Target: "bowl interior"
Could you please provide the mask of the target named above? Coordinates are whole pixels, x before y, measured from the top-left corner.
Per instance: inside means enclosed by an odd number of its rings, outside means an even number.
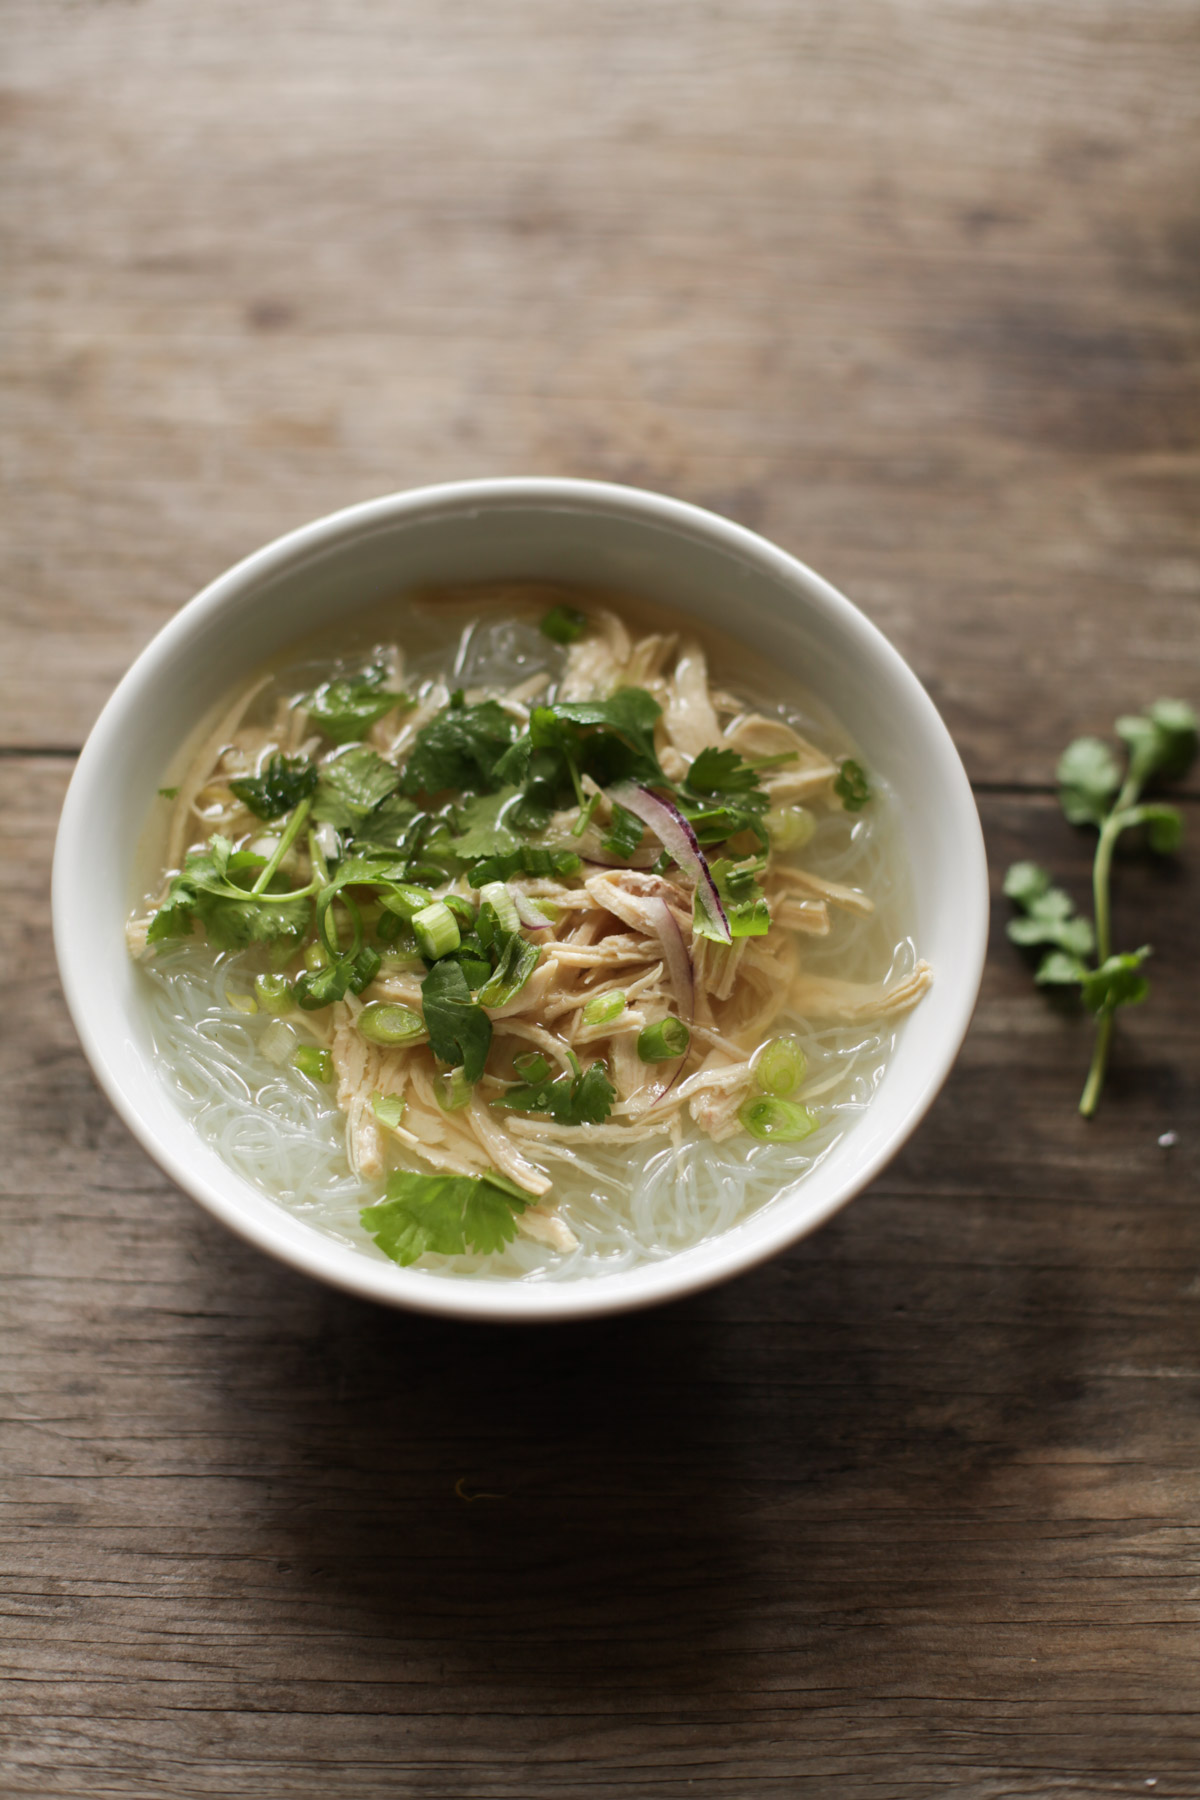
[[[968,1023],[981,973],[987,909],[986,873],[977,815],[961,763],[929,697],[882,635],[823,580],[758,537],[695,509],[647,495],[583,482],[469,483],[370,503],[293,533],[225,574],[169,623],[122,681],[86,745],[65,804],[55,862],[54,924],[64,990],[91,1063],[116,1108],[147,1149],[175,1180],[243,1236],[308,1272],[373,1298],[469,1317],[547,1318],[611,1311],[682,1293],[751,1265],[811,1229],[869,1181],[921,1117],[945,1077]],[[911,870],[914,938],[935,969],[934,987],[907,1022],[884,1081],[871,1106],[816,1171],[724,1236],[656,1264],[587,1281],[556,1284],[473,1282],[383,1265],[318,1233],[232,1173],[177,1111],[157,1067],[134,970],[122,950],[138,841],[165,770],[207,713],[257,665],[310,635],[414,586],[509,578],[575,582],[648,597],[735,637],[802,680],[837,716],[893,789]]]

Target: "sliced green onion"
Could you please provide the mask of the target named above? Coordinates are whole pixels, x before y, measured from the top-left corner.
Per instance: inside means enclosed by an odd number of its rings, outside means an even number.
[[[474,928],[476,921],[476,909],[468,899],[458,894],[451,893],[446,895],[441,903],[451,910],[469,931]]]
[[[258,1003],[253,994],[242,994],[230,989],[226,989],[225,997],[228,1003],[238,1012],[247,1015],[255,1014],[258,1010]]]
[[[546,1057],[539,1052],[530,1052],[514,1058],[514,1069],[526,1084],[535,1084],[548,1078],[551,1072],[551,1067]]]
[[[507,938],[496,968],[478,994],[478,1004],[493,1008],[507,1005],[527,983],[538,964],[541,954],[538,947],[516,933]]]
[[[328,1050],[309,1045],[302,1045],[296,1049],[292,1059],[294,1066],[303,1074],[316,1081],[327,1083],[332,1081],[334,1072],[332,1057]]]
[[[436,901],[413,915],[412,924],[419,947],[428,959],[436,960],[459,948],[461,941],[459,926],[451,909],[440,901]]]
[[[394,1002],[374,1001],[364,1006],[356,1021],[359,1034],[371,1042],[384,1047],[396,1047],[415,1043],[426,1035],[425,1023],[421,1014],[413,1008]]]
[[[798,1040],[792,1036],[780,1036],[767,1042],[758,1053],[753,1065],[756,1082],[764,1093],[775,1098],[784,1099],[792,1095],[804,1080],[807,1072],[807,1058]]]
[[[766,1141],[795,1142],[806,1138],[819,1128],[821,1121],[810,1109],[798,1103],[765,1095],[748,1100],[739,1111],[739,1121],[753,1137]]]
[[[332,960],[324,945],[319,942],[314,942],[304,951],[304,965],[308,971],[315,973],[329,966]]]
[[[261,974],[255,978],[254,988],[259,1006],[265,1011],[277,1015],[286,1014],[294,1005],[291,982],[285,976],[277,974],[271,975]]]
[[[785,853],[802,848],[810,841],[816,829],[816,816],[807,808],[800,805],[771,808],[765,815],[764,822],[773,849],[778,852]]]
[[[411,921],[415,914],[433,903],[433,895],[427,888],[409,883],[395,883],[381,890],[379,897],[382,905],[405,922]]]
[[[690,1033],[686,1024],[675,1016],[669,1016],[643,1029],[637,1038],[637,1053],[641,1060],[652,1063],[673,1060],[687,1052],[690,1042]]]
[[[539,630],[546,636],[559,645],[566,647],[577,641],[583,633],[587,623],[586,616],[576,608],[560,605],[549,610],[540,621]]]
[[[406,1109],[406,1101],[399,1095],[385,1095],[376,1089],[371,1095],[370,1104],[375,1115],[386,1128],[395,1129],[400,1123]]]
[[[467,1082],[463,1071],[460,1067],[435,1076],[433,1086],[436,1102],[442,1110],[448,1112],[460,1110],[470,1104],[473,1090],[471,1084]]]
[[[513,933],[519,931],[521,923],[513,897],[504,881],[487,882],[480,890],[481,904],[489,904],[495,913],[497,922],[504,930]]]
[[[626,994],[620,990],[614,990],[597,995],[587,1002],[582,1013],[584,1025],[592,1026],[612,1023],[622,1015],[626,1008]]]

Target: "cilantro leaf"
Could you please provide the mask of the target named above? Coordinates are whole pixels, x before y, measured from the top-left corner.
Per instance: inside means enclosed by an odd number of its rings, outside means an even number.
[[[1174,807],[1157,803],[1150,803],[1136,807],[1129,818],[1129,824],[1145,824],[1149,847],[1158,854],[1168,854],[1178,851],[1182,845],[1184,833],[1183,815]]]
[[[418,823],[426,818],[414,802],[393,791],[354,828],[353,835],[356,847],[367,845],[395,851],[402,848],[406,850]]]
[[[490,700],[471,706],[465,705],[462,689],[455,691],[448,704],[417,735],[406,764],[402,786],[406,795],[437,794],[450,790],[491,792],[504,784],[504,778],[497,775],[497,766],[516,735],[516,723],[498,702]]]
[[[325,763],[320,770],[312,817],[331,823],[340,830],[355,830],[396,790],[400,778],[398,770],[369,747],[359,744],[345,749]]]
[[[238,878],[249,876],[250,883],[266,865],[266,859],[250,851],[235,851],[230,839],[215,833],[205,850],[188,854],[182,872],[173,879],[164,905],[158,909],[146,933],[149,944],[190,934],[196,922],[202,923],[209,941],[219,949],[240,949],[257,942],[266,943],[302,939],[311,923],[312,909],[310,897],[267,891],[253,896]]]
[[[421,999],[423,1013],[433,1053],[443,1062],[451,1066],[462,1066],[466,1080],[474,1086],[483,1073],[492,1038],[492,1022],[473,997],[464,971],[456,961],[446,958],[433,965],[422,984]]]
[[[325,736],[338,744],[360,741],[375,723],[396,707],[410,707],[413,703],[408,695],[383,688],[387,671],[380,664],[374,664],[357,676],[332,680],[322,684],[313,692],[303,697],[300,702],[308,711],[311,722]]]
[[[692,763],[687,774],[687,786],[698,793],[745,793],[760,789],[758,769],[733,750],[711,747],[702,750]]]
[[[1090,955],[1096,946],[1091,920],[1075,913],[1074,902],[1066,892],[1051,885],[1049,875],[1037,865],[1026,862],[1012,865],[1005,876],[1004,892],[1021,909],[1023,915],[1009,920],[1006,931],[1010,941],[1024,948],[1051,946],[1076,960]],[[1064,966],[1056,962],[1051,967],[1060,969]]]
[[[662,709],[646,689],[628,688],[616,691],[608,700],[573,702],[533,708],[528,730],[516,740],[495,771],[501,780],[544,790],[550,796],[571,789],[581,805],[580,772],[590,775],[601,788],[622,779],[663,783],[664,779],[654,747],[654,728]]]
[[[262,773],[256,777],[241,777],[230,780],[229,786],[236,798],[260,819],[272,820],[292,811],[299,802],[315,792],[318,778],[316,769],[304,758],[289,758],[279,753],[270,759]]]
[[[833,785],[835,792],[841,800],[845,811],[853,813],[861,810],[872,797],[865,771],[857,761],[847,758],[842,761]]]
[[[508,825],[506,816],[512,812],[520,791],[512,786],[502,788],[496,794],[469,799],[455,809],[459,828],[452,841],[453,852],[464,861],[468,862],[487,856],[508,853],[520,847],[520,839]]]
[[[558,1123],[567,1125],[598,1124],[608,1117],[615,1099],[615,1089],[610,1081],[604,1064],[596,1060],[585,1072],[563,1073],[553,1079],[548,1078],[529,1080],[511,1088],[490,1103],[496,1107],[548,1116]]]
[[[748,762],[735,751],[706,748],[694,759],[682,788],[677,792],[677,804],[701,846],[720,844],[749,830],[765,850],[769,842],[763,818],[770,803],[759,782],[758,768],[792,760],[795,753],[764,759],[760,762]]]
[[[1035,983],[1044,986],[1065,986],[1080,985],[1089,973],[1088,967],[1076,956],[1064,950],[1052,950],[1042,958],[1034,977]]]
[[[539,624],[539,630],[552,641],[564,647],[573,644],[582,636],[587,624],[586,616],[576,608],[559,605],[552,608],[544,615]]]
[[[232,950],[244,948],[253,943],[278,943],[289,939],[298,945],[306,934],[311,920],[311,900],[299,899],[273,902],[270,893],[236,900],[201,890],[195,902],[195,911],[203,924],[209,941],[218,948]]]
[[[1150,983],[1140,972],[1141,966],[1152,952],[1149,946],[1143,946],[1135,952],[1113,955],[1107,958],[1097,970],[1085,972],[1082,982],[1083,999],[1090,1010],[1097,1015],[1112,1014],[1119,1006],[1142,1003],[1150,992]]]
[[[769,839],[762,816],[767,808],[767,797],[761,793],[749,792],[729,796],[728,803],[718,804],[703,800],[692,801],[684,789],[679,798],[679,810],[690,825],[698,843],[702,846],[723,843],[748,831],[754,834],[763,850],[768,847]]]
[[[1142,714],[1122,717],[1116,723],[1116,730],[1129,750],[1131,775],[1141,786],[1154,775],[1169,779],[1185,774],[1197,750],[1197,718],[1192,708],[1182,701],[1161,699],[1146,708]]]
[[[456,1255],[471,1249],[481,1254],[495,1253],[516,1236],[515,1217],[538,1202],[506,1179],[490,1172],[479,1178],[398,1171],[389,1176],[383,1201],[360,1211],[360,1221],[382,1251],[402,1266],[409,1266],[426,1253]]]
[[[650,693],[642,688],[622,688],[606,700],[562,703],[551,708],[534,708],[529,729],[535,747],[554,748],[561,742],[563,727],[573,728],[585,750],[599,752],[607,763],[618,765],[609,779],[637,779],[630,761],[642,769],[644,777],[662,780],[654,745],[654,730],[662,709]],[[624,755],[614,746],[623,746]]]
[[[1065,815],[1072,824],[1100,824],[1109,810],[1111,801],[1121,787],[1121,772],[1109,746],[1096,737],[1082,737],[1071,743],[1060,758],[1056,773],[1059,786],[1059,798]]]
[[[1025,907],[1047,891],[1051,885],[1051,877],[1047,871],[1033,862],[1025,861],[1011,865],[1005,876],[1002,890],[1005,896]]]

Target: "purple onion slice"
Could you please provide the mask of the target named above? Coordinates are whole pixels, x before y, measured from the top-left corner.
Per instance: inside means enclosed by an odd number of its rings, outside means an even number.
[[[725,944],[732,944],[732,932],[709,868],[692,828],[673,803],[632,782],[621,782],[608,790],[611,799],[636,816],[653,831],[674,861],[695,880],[697,896],[717,938]]]
[[[654,921],[656,934],[661,945],[669,979],[685,1022],[690,1025],[694,1022],[695,1002],[694,971],[684,938],[676,919],[664,900],[655,897],[646,903]]]
[[[531,930],[547,930],[552,922],[541,911],[530,897],[514,887],[509,890],[522,925]]]

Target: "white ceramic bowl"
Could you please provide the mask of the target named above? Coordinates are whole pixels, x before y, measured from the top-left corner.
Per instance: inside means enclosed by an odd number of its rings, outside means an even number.
[[[476,1319],[547,1320],[615,1312],[681,1296],[752,1267],[818,1226],[873,1179],[908,1138],[941,1088],[967,1030],[982,973],[988,910],[986,866],[978,817],[960,758],[929,697],[897,652],[849,601],[804,565],[754,534],[714,515],[651,493],[580,481],[522,479],[469,482],[423,489],[355,506],[293,532],[234,566],[183,608],[136,661],[105,708],[81,755],[63,810],[54,864],[53,923],[63,988],[92,1069],[124,1122],[168,1175],[233,1230],[290,1265],[355,1293],[396,1305]],[[575,581],[644,595],[732,633],[795,673],[828,704],[894,791],[913,876],[915,941],[936,972],[932,990],[906,1022],[886,1076],[870,1107],[816,1170],[731,1231],[665,1261],[590,1280],[511,1284],[442,1277],[381,1262],[320,1234],[232,1172],[177,1110],[156,1066],[138,981],[123,944],[136,846],[165,767],[187,736],[246,672],[322,626],[413,585],[508,578]]]

